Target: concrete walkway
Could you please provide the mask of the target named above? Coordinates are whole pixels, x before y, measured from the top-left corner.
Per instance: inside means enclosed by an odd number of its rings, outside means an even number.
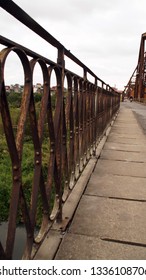
[[[63,237],[55,257],[55,259],[61,259],[65,260],[78,259],[84,260],[95,259],[119,259],[128,260],[146,259],[146,138],[131,109],[122,105],[117,118],[112,128],[101,154],[100,158],[97,163],[76,211],[68,230]]]

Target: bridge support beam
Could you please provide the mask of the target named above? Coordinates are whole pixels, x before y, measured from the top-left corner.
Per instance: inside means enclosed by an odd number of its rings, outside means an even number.
[[[143,33],[141,39],[140,48],[138,61],[136,77],[135,85],[134,98],[139,101],[142,102],[143,102],[146,97],[146,56],[145,47],[146,33]]]

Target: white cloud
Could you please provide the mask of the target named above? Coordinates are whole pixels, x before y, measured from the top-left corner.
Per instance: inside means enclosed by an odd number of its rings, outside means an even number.
[[[112,86],[116,84],[119,88],[123,88],[128,81],[137,63],[141,34],[145,32],[146,20],[145,14],[146,6],[145,0],[108,0],[55,0],[51,1],[45,0],[39,1],[31,0],[14,0],[15,3],[19,5],[23,9],[40,24],[59,41],[85,64],[99,77]],[[56,50],[43,40],[39,38],[30,31],[11,16],[1,9],[0,12],[0,17],[1,35],[9,38],[41,54],[46,56],[51,60],[57,60],[57,54]]]

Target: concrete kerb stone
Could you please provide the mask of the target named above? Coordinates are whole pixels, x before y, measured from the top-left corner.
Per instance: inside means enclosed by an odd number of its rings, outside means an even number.
[[[115,114],[115,115],[112,120],[106,128],[100,141],[96,149],[96,154],[90,159],[85,168],[74,187],[63,206],[62,210],[63,212],[63,220],[61,223],[57,223],[55,220],[50,230],[47,235],[44,239],[36,253],[32,258],[37,260],[40,259],[40,260],[47,259],[49,260],[54,259],[55,256],[62,240],[64,234],[73,217],[81,198],[84,192],[88,182],[94,170],[101,153],[104,146],[106,142],[107,138],[116,119],[118,115],[119,111]],[[54,244],[54,246],[51,245]]]
[[[109,135],[112,127],[118,115],[119,111],[118,111],[115,115],[110,123],[104,132],[102,137],[97,147],[96,152],[96,157],[99,158],[102,151]]]

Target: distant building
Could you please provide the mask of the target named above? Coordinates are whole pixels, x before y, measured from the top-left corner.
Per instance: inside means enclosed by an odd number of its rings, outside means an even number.
[[[57,86],[53,86],[49,89],[51,90],[51,95],[53,95],[57,90]],[[64,93],[67,93],[67,90],[64,86]]]
[[[8,93],[12,92],[11,93],[13,92],[18,93],[23,93],[24,87],[23,85],[15,84],[16,85],[5,86],[6,92]],[[33,85],[33,92],[36,93],[41,93],[42,95],[43,91],[43,85],[40,83],[36,83],[36,85]],[[57,90],[57,86],[53,86],[49,89],[51,90],[51,95],[55,94],[55,93]],[[64,93],[67,93],[67,89],[65,87],[64,89]]]
[[[36,93],[42,93],[43,91],[43,85],[42,87],[41,83],[37,83],[37,84],[33,86],[33,92]]]
[[[8,94],[10,91],[10,86],[5,86],[5,89]]]

